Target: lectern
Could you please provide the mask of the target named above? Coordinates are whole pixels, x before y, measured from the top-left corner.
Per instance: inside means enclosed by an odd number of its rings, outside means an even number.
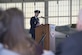
[[[42,42],[44,43],[43,46],[44,44],[44,49],[49,50],[55,51],[55,26],[54,25],[46,24],[45,25],[41,25],[36,28],[35,31],[35,37],[36,35],[35,41],[38,43],[40,43],[41,40],[45,40]]]

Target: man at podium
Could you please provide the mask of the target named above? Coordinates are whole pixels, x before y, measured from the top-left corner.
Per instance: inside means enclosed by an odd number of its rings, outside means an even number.
[[[34,11],[35,15],[34,17],[31,17],[30,22],[30,27],[31,25],[30,29],[30,33],[33,39],[35,40],[35,28],[40,25],[39,18],[38,18],[40,11],[38,10],[36,10]]]

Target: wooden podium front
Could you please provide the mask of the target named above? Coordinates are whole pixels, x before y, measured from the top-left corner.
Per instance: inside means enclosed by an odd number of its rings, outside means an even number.
[[[48,24],[44,24],[46,25],[41,25],[36,28],[35,31],[35,36],[36,36],[35,40],[38,44],[39,43],[43,36],[44,35],[45,36],[44,39],[44,49],[49,50],[50,50],[51,47],[53,49],[55,46],[55,39],[51,37],[50,36],[50,25]],[[51,40],[54,39],[54,41]],[[54,45],[52,44],[54,43]],[[54,31],[55,31],[55,30],[54,29]],[[52,46],[53,45],[53,48]],[[54,50],[55,50],[55,49],[54,48]]]

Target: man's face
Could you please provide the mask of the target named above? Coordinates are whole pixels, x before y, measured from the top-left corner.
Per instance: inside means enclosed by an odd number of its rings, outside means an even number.
[[[35,16],[38,17],[39,15],[39,13],[35,13]]]

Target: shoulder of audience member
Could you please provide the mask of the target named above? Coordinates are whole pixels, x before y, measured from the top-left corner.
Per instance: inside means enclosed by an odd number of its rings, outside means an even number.
[[[0,44],[0,54],[3,55],[21,55],[13,51],[7,49],[3,47],[3,44]]]
[[[44,53],[41,55],[56,55],[51,51],[44,50]]]
[[[77,35],[79,37],[82,35],[82,31],[77,32],[72,34],[68,34],[70,35],[66,38],[75,38],[76,37],[77,39]]]
[[[73,41],[77,40],[82,39],[81,35],[82,37],[82,31],[79,32],[73,33],[68,35],[68,37],[66,37],[63,41],[64,43],[69,41]]]

